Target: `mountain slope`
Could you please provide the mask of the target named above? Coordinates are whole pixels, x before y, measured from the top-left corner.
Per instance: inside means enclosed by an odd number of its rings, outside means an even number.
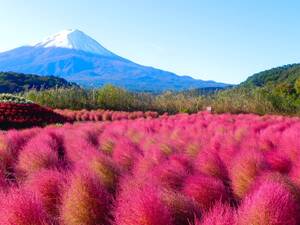
[[[294,86],[295,82],[300,78],[300,64],[289,64],[291,65],[286,65],[257,73],[251,76],[244,82],[240,85],[252,85],[260,87],[262,87],[266,85],[285,85]]]
[[[11,71],[43,75],[53,75],[58,76],[87,87],[99,87],[108,83],[131,90],[138,91],[146,91],[159,92],[167,90],[182,90],[207,87],[223,87],[227,86],[226,84],[209,81],[196,80],[188,76],[179,76],[173,73],[137,64],[121,57],[109,51],[81,31],[75,30],[67,30],[54,35],[35,45],[22,47],[6,52],[0,54],[0,71]]]
[[[72,87],[76,87],[77,85],[70,83],[65,80],[64,79],[51,76],[43,76],[45,77],[34,75],[30,75],[8,72],[6,73],[0,73],[0,93],[11,93],[22,92],[26,90],[34,88],[38,90],[43,89],[48,89],[57,87],[58,88],[62,87],[67,88]]]

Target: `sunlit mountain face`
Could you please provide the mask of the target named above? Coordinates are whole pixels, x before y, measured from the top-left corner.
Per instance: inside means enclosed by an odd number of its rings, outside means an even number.
[[[143,91],[160,92],[168,90],[182,90],[198,88],[215,87],[226,87],[226,84],[209,81],[198,80],[188,76],[180,76],[170,72],[150,67],[137,64],[129,60],[115,54],[104,47],[95,40],[81,31],[74,29],[69,29],[50,36],[39,42],[30,46],[23,46],[6,52],[0,53],[0,71],[9,71],[42,75],[52,75],[64,78],[85,87],[99,87],[105,84],[111,84],[134,91]]]

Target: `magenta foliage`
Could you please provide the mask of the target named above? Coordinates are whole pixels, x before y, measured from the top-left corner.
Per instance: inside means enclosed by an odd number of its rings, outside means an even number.
[[[196,219],[195,224],[196,225],[233,225],[237,224],[236,218],[236,214],[235,209],[230,206],[231,205],[220,203],[222,202],[217,202],[210,211],[209,211],[203,215],[203,219],[201,221],[198,219]]]
[[[116,191],[116,187],[118,183],[120,172],[117,162],[113,161],[111,158],[98,151],[98,152],[94,151],[90,151],[79,161],[76,163],[75,168],[76,170],[89,172],[91,174],[100,181],[103,186],[109,191],[111,192],[115,192]]]
[[[33,191],[39,196],[42,203],[44,207],[48,213],[55,222],[59,216],[59,209],[61,204],[61,200],[65,183],[65,178],[64,174],[56,170],[48,170],[44,169],[32,175],[25,181],[24,186],[25,189]]]
[[[117,197],[117,200],[115,210],[115,217],[116,225],[133,225],[131,224],[140,225],[172,225],[172,220],[171,213],[166,205],[163,201],[163,193],[161,189],[157,186],[153,185],[142,185],[129,183],[128,185],[124,183],[125,187],[121,191]]]
[[[209,151],[204,151],[199,154],[197,159],[195,163],[195,166],[199,171],[200,172],[209,176],[213,176],[220,179],[224,182],[228,182],[229,178],[228,177],[228,172],[226,167],[220,158],[217,153]]]
[[[12,130],[7,132],[6,135],[1,135],[0,138],[0,157],[1,161],[0,168],[4,169],[5,173],[10,173],[13,171],[19,152],[23,149],[25,145],[32,136],[34,136],[38,129],[29,129],[31,130],[18,131]]]
[[[21,225],[37,225],[41,224],[62,225],[85,225],[89,224],[120,225],[168,225],[209,224],[224,225],[237,223],[238,225],[251,224],[263,225],[268,224],[299,224],[300,206],[300,119],[282,116],[232,115],[228,114],[216,115],[209,113],[185,114],[156,116],[158,114],[137,112],[131,113],[107,111],[84,111],[79,112],[65,111],[72,119],[100,121],[48,126],[44,128],[36,128],[25,130],[11,130],[0,134],[0,224]]]
[[[233,158],[232,163],[229,169],[229,172],[231,180],[231,186],[236,197],[236,198],[240,199],[244,197],[251,188],[253,183],[258,176],[268,168],[265,158],[264,159],[263,154],[252,149],[247,150],[249,151],[244,150],[237,153],[235,157]]]
[[[90,224],[108,224],[109,220],[110,208],[111,197],[97,177],[93,174],[81,169],[77,169],[75,172],[68,177],[68,183],[65,191],[62,198],[61,215],[61,223],[65,225]]]
[[[187,159],[186,159],[182,156],[174,155],[168,158],[168,160],[165,160],[158,165],[151,171],[149,176],[153,177],[154,178],[164,187],[168,189],[179,190],[182,188],[183,183],[184,179],[188,177],[192,172],[192,167]]]
[[[46,132],[42,132],[34,137],[26,144],[21,152],[20,152],[16,168],[17,170],[18,176],[23,177],[31,174],[37,172],[42,169],[53,168],[58,168],[61,163],[61,156],[59,153],[60,143],[56,137]]]
[[[0,192],[6,189],[7,185],[6,177],[5,176],[3,171],[1,169],[0,171]]]
[[[224,202],[229,201],[230,197],[230,196],[227,189],[221,180],[217,179],[218,178],[211,177],[204,175],[196,175],[188,177],[184,183],[184,187],[183,192],[188,196],[194,199],[199,205],[202,210],[206,211],[210,209],[215,203],[215,202],[220,201]]]
[[[1,203],[0,211],[1,225],[46,225],[51,224],[48,218],[46,211],[43,206],[41,199],[33,192],[24,190],[14,189],[8,194],[2,194],[0,197],[0,205]]]
[[[251,224],[270,225],[294,225],[299,224],[299,206],[296,199],[294,195],[289,188],[282,183],[268,180],[262,183],[258,183],[258,187],[256,187],[254,192],[250,194],[243,200],[242,204],[239,209],[238,224],[245,225]]]
[[[134,164],[141,153],[139,147],[127,138],[120,138],[116,143],[112,151],[112,157],[115,162],[122,167],[123,170],[127,171],[131,171]]]
[[[278,150],[276,151],[272,151],[267,153],[266,156],[266,160],[271,170],[281,172],[279,173],[287,174],[289,173],[292,167],[292,162],[289,157],[282,152]]]

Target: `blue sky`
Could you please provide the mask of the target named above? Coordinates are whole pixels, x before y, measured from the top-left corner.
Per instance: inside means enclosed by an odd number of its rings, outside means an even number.
[[[174,72],[181,75],[190,75],[196,78],[208,80],[215,80],[230,83],[238,83],[244,80],[250,75],[256,72],[285,64],[300,62],[300,1],[284,0],[172,0],[49,0],[0,0],[0,51],[7,50],[21,45],[33,43],[63,29],[72,28],[80,29],[98,41],[108,49],[122,56],[138,63]]]

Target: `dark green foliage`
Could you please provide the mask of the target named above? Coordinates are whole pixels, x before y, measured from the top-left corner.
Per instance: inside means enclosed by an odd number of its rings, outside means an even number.
[[[278,85],[285,84],[292,87],[296,80],[300,78],[300,64],[289,64],[291,65],[287,65],[280,67],[275,68],[261,72],[249,77],[246,81],[241,84],[244,85],[252,85],[261,87],[266,85],[269,84],[274,85]]]
[[[193,97],[202,96],[206,96],[214,94],[219,92],[220,91],[228,89],[232,87],[233,86],[228,86],[226,87],[213,87],[199,88],[187,90],[179,92],[185,95]]]
[[[298,114],[300,110],[300,64],[293,64],[275,68],[255,74],[247,79],[245,82],[240,85],[240,89],[245,87],[250,88],[259,87],[259,90],[267,101],[271,103],[276,113]]]
[[[16,93],[21,92],[32,89],[40,90],[43,89],[58,88],[62,87],[67,88],[77,86],[76,84],[67,82],[65,79],[52,76],[46,76],[28,75],[19,73],[7,72],[0,72],[0,93]]]
[[[0,103],[10,103],[25,104],[29,104],[33,103],[33,102],[22,97],[13,95],[11,94],[7,94],[8,93],[4,94],[0,94]]]

